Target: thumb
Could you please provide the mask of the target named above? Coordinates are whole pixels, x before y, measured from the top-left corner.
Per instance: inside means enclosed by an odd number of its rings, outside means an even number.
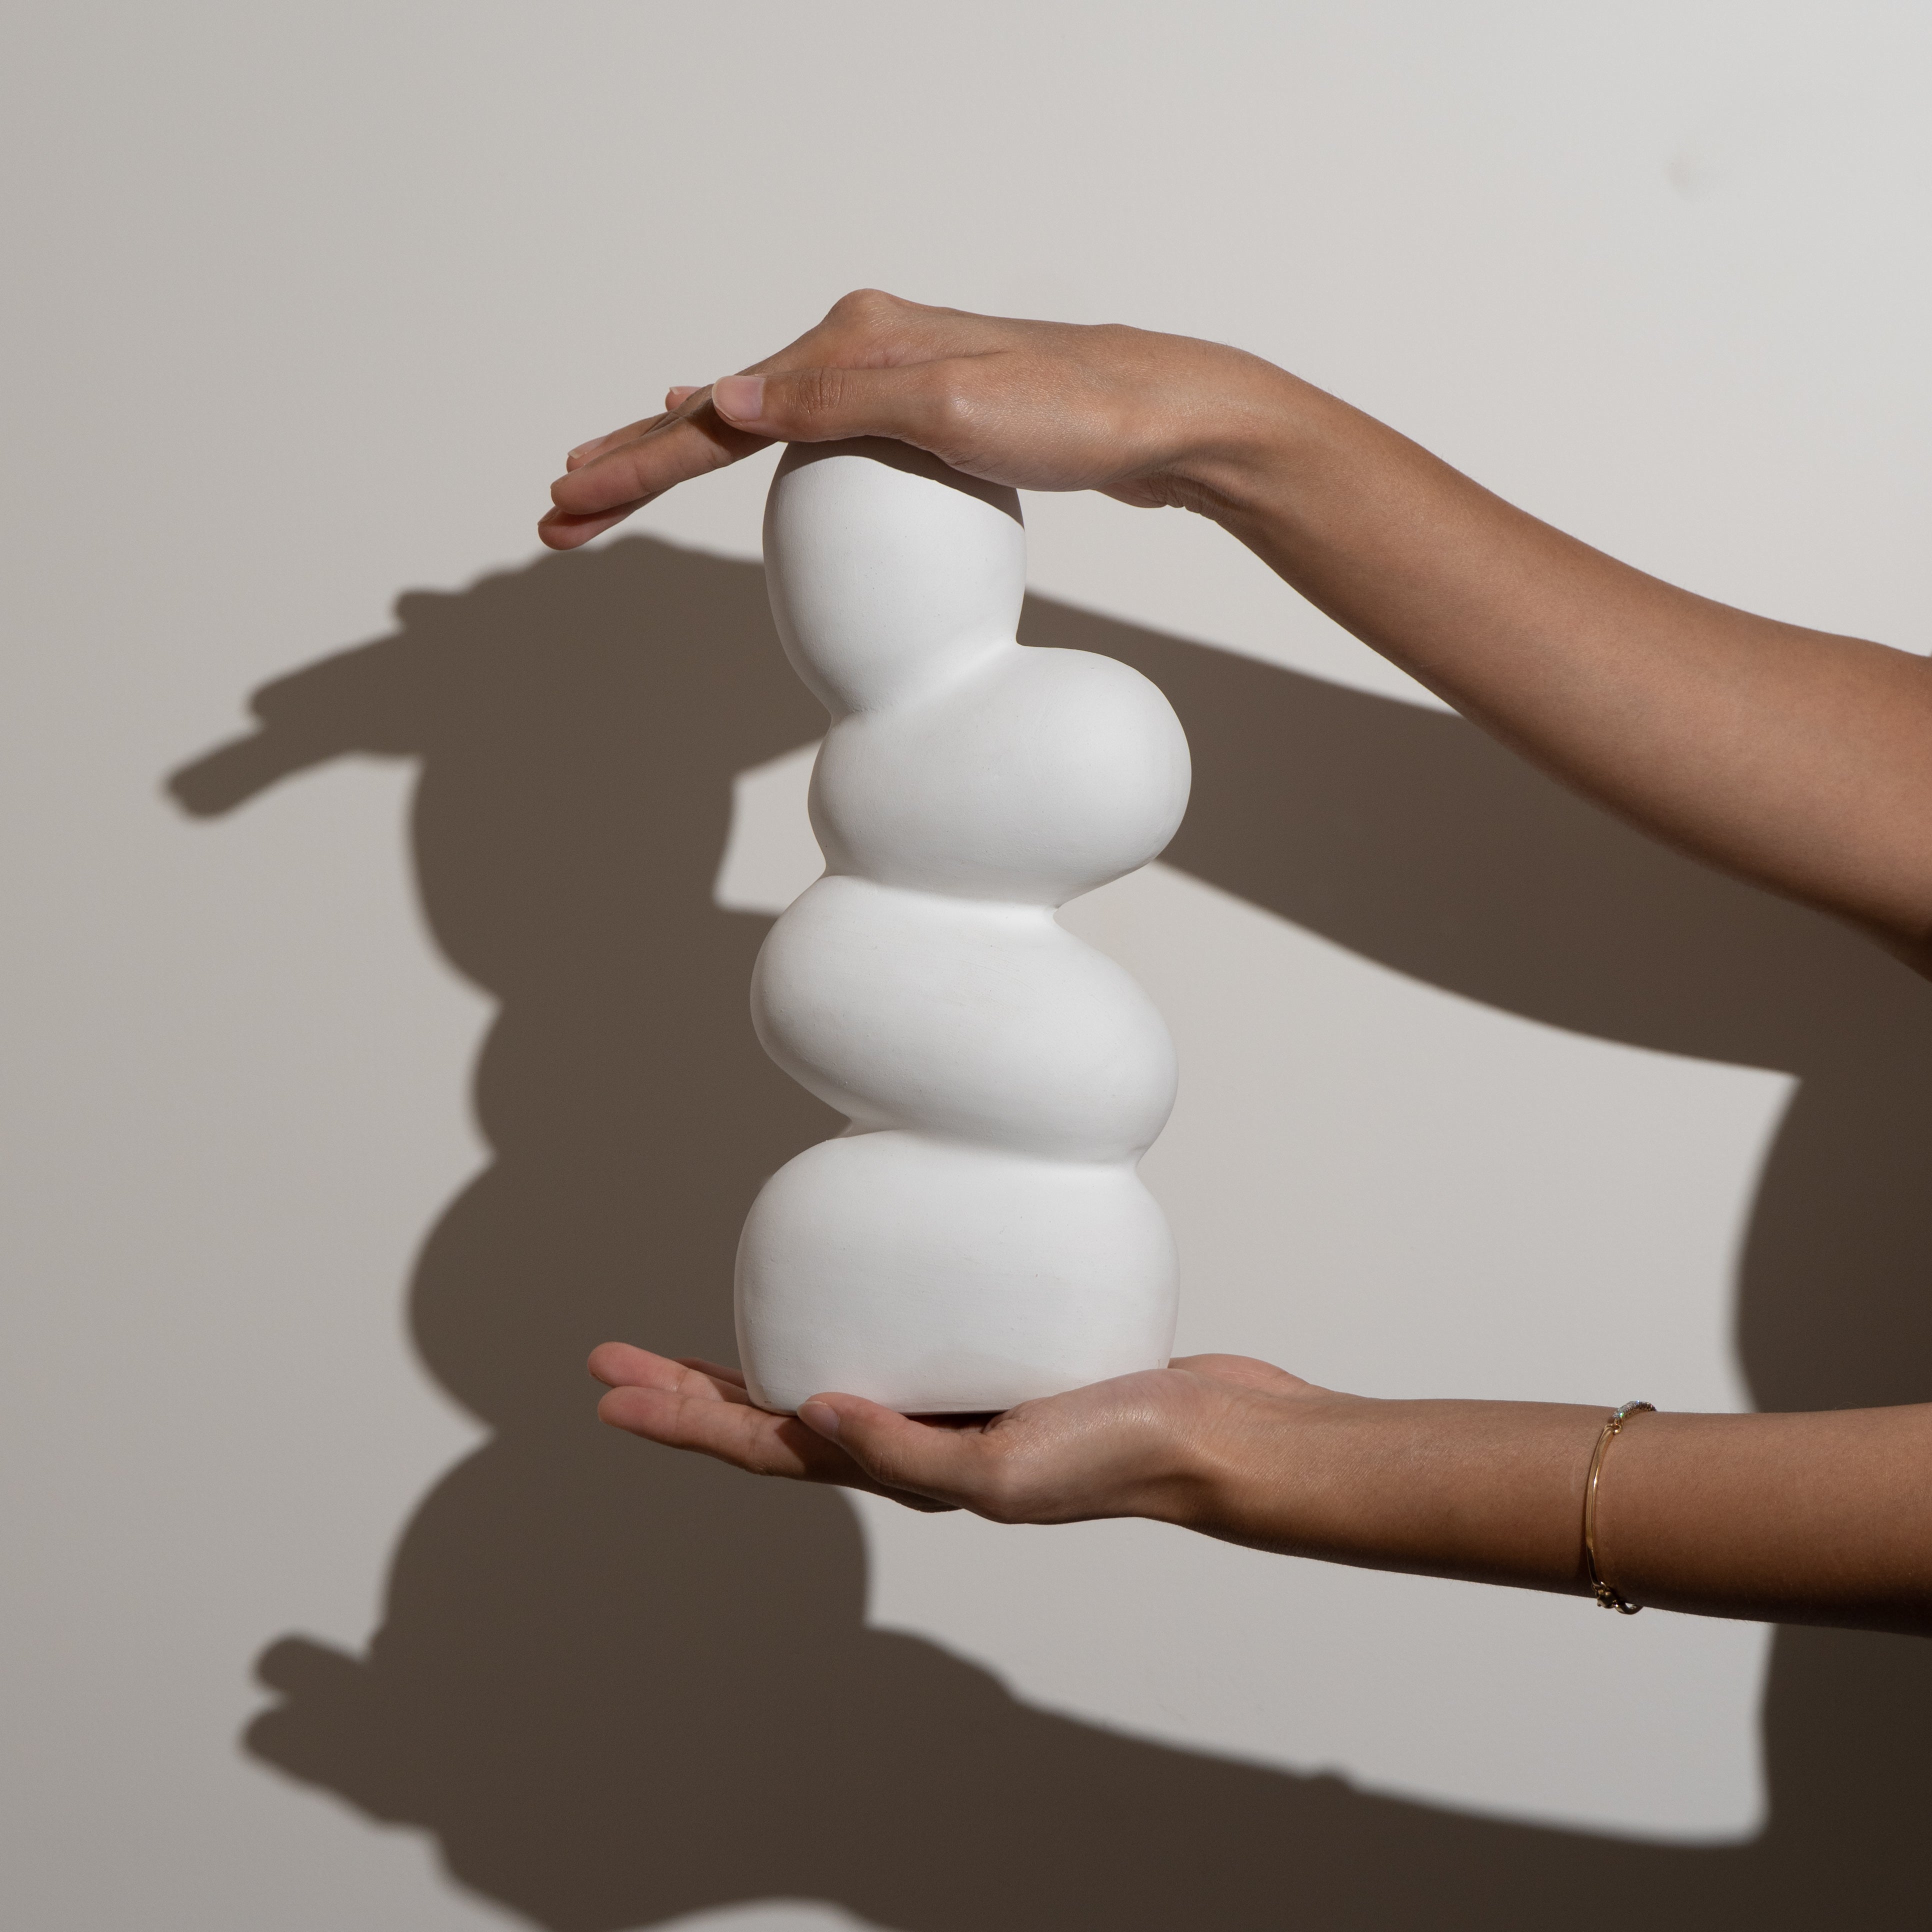
[[[972,1508],[980,1504],[988,1488],[994,1457],[983,1431],[938,1426],[914,1420],[883,1406],[850,1394],[816,1396],[800,1406],[797,1417],[816,1432],[836,1443],[866,1473],[884,1487],[910,1491]]]
[[[725,376],[712,386],[713,409],[732,426],[760,436],[807,443],[876,435],[901,440],[946,457],[940,443],[954,440],[968,406],[959,365],[944,362],[874,368],[817,368]]]

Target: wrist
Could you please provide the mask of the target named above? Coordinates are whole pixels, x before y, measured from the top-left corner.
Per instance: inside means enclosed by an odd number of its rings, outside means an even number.
[[[1322,1494],[1340,1442],[1362,1412],[1390,1406],[1303,1382],[1290,1390],[1218,1388],[1210,1406],[1179,1442],[1167,1491],[1174,1506],[1164,1519],[1220,1538],[1293,1553],[1329,1555],[1326,1538],[1316,1530]]]
[[[1322,448],[1334,440],[1340,426],[1334,418],[1356,412],[1285,370],[1238,351],[1217,351],[1226,359],[1208,368],[1178,432],[1178,447],[1162,474],[1172,502],[1209,518],[1237,536],[1270,516],[1279,516],[1294,480],[1310,471]]]

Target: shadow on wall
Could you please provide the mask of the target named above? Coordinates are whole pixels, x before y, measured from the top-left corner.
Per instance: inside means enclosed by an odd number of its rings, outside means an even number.
[[[364,1657],[287,1636],[259,1665],[278,1699],[247,1734],[256,1757],[376,1817],[428,1830],[460,1882],[560,1932],[648,1925],[699,1909],[766,1898],[820,1898],[902,1932],[1479,1928],[1514,1932],[1621,1905],[1654,1928],[1923,1924],[1932,1644],[1841,1631],[1780,1632],[1766,1713],[1774,1808],[1766,1834],[1747,1846],[1686,1850],[1474,1819],[1119,1736],[1015,1702],[988,1675],[917,1639],[865,1628],[863,1549],[844,1498],[650,1449],[596,1424],[583,1357],[614,1334],[731,1360],[728,1287],[738,1223],[763,1177],[839,1122],[766,1063],[747,1024],[745,987],[766,921],[712,904],[734,774],[818,736],[824,719],[782,660],[758,568],[636,538],[399,604],[396,634],[280,679],[256,696],[260,729],[176,773],[173,794],[194,814],[220,815],[286,777],[350,752],[420,758],[412,839],[427,916],[448,958],[501,1003],[477,1070],[477,1110],[495,1157],[429,1234],[412,1287],[413,1334],[432,1372],[494,1432],[428,1496],[400,1541],[382,1625]],[[1758,1401],[1772,1408],[1896,1402],[1932,1395],[1932,989],[1830,923],[1694,868],[1570,797],[1458,721],[1034,599],[1024,638],[1125,658],[1168,691],[1196,747],[1196,802],[1167,861],[1418,977],[1545,1022],[1676,1052],[1792,1071],[1803,1084],[1768,1166],[1744,1266],[1741,1345]]]

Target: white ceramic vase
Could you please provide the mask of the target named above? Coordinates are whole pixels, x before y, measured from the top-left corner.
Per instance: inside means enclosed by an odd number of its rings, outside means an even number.
[[[1172,1234],[1136,1168],[1169,1114],[1175,1057],[1160,1015],[1125,970],[1058,925],[1057,906],[1146,863],[1176,831],[1190,788],[1188,748],[1174,713],[1153,684],[1110,658],[1016,644],[1025,542],[1017,497],[894,442],[793,446],[779,464],[767,502],[764,545],[772,610],[789,659],[832,717],[813,772],[810,810],[827,869],[773,926],[753,976],[752,1015],[765,1050],[794,1078],[849,1118],[847,1132],[795,1157],[764,1186],[742,1231],[736,1278],[740,1356],[754,1400],[782,1412],[821,1391],[856,1393],[908,1413],[986,1412],[1166,1361],[1174,1330],[1177,1268]]]

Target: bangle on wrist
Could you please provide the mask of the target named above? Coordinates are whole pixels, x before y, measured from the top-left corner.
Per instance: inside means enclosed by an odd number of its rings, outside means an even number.
[[[1635,1400],[1622,1405],[1610,1416],[1599,1434],[1588,1468],[1583,1510],[1582,1537],[1587,1570],[1596,1603],[1600,1607],[1634,1616],[1642,1606],[1628,1600],[1603,1577],[1600,1568],[1596,1541],[1598,1492],[1606,1452],[1611,1441],[1622,1431],[1629,1418],[1639,1412],[1655,1412],[1654,1404]]]

